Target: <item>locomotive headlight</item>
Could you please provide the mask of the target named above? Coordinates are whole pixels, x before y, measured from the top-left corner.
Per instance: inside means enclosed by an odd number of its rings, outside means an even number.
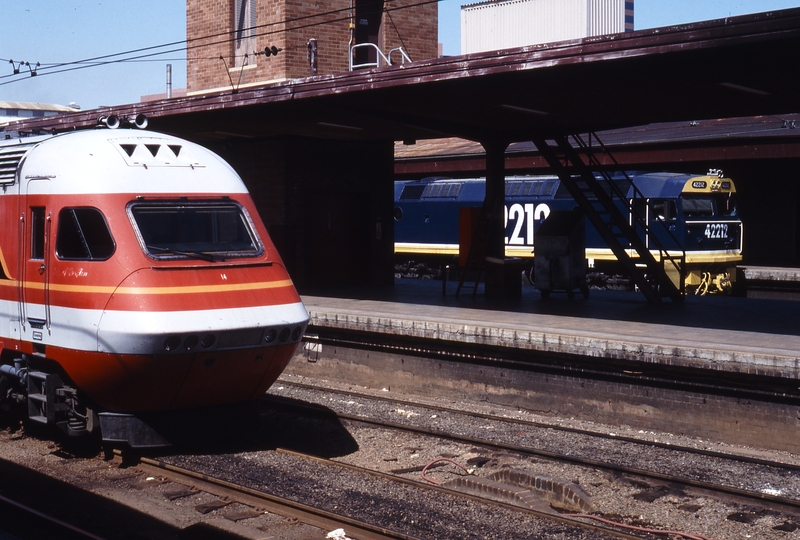
[[[204,334],[200,339],[200,343],[201,347],[207,349],[214,345],[216,338],[213,334]]]
[[[296,327],[292,332],[291,339],[292,337],[292,341],[297,341],[301,338],[302,328],[300,327]]]
[[[184,347],[188,350],[190,350],[197,346],[199,339],[196,335],[191,335],[193,336],[188,336],[184,341]]]
[[[277,330],[273,328],[271,328],[266,331],[264,335],[264,340],[266,343],[270,343],[274,342],[277,337]]]
[[[170,351],[177,349],[181,345],[181,341],[180,337],[176,336],[170,336],[165,340],[164,344],[165,350]]]
[[[280,341],[283,342],[287,341],[290,335],[290,331],[288,327],[282,329],[279,336]]]

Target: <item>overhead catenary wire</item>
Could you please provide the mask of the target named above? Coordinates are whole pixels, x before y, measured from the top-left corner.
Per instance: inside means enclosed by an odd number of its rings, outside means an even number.
[[[38,70],[37,76],[52,75],[84,69],[128,62],[167,61],[164,59],[153,60],[152,57],[186,51],[187,55],[186,62],[190,61],[188,51],[236,41],[237,29],[174,42],[138,48],[126,51],[98,56],[75,61],[49,64],[43,62]],[[308,20],[352,11],[351,6],[334,10],[249,27],[245,30],[260,29],[270,29],[256,34],[250,38],[256,38],[346,21],[352,19],[352,14],[340,17],[298,25],[287,28],[271,29],[276,26],[282,26]],[[391,12],[438,3],[443,0],[422,0],[408,5],[380,8],[376,2],[376,12],[386,13],[392,25]],[[9,74],[0,76],[0,80],[12,78],[0,83],[3,86],[28,79],[28,75]],[[217,60],[219,57],[209,58],[199,57],[190,60]],[[117,57],[138,53],[146,53],[122,58]],[[205,40],[220,38],[226,38],[209,42]],[[8,62],[8,59],[0,58],[0,62]],[[174,47],[167,50],[157,50],[167,47]],[[199,41],[205,42],[200,44],[190,44]]]

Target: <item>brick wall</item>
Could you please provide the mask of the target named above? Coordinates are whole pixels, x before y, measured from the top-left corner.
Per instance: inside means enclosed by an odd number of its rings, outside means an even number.
[[[348,70],[348,47],[351,19],[350,0],[313,1],[307,0],[256,0],[258,34],[256,38],[258,51],[273,45],[283,49],[277,56],[258,55],[248,59],[247,66],[237,68],[233,53],[233,2],[229,0],[187,0],[187,89],[190,94],[209,90],[242,87],[275,80],[303,77],[310,75],[306,43],[313,37],[318,42],[318,74],[323,75]],[[412,60],[435,58],[438,50],[438,8],[436,4],[405,8],[419,0],[385,0],[381,31],[382,41],[379,45],[386,54],[393,47],[405,46]]]
[[[438,57],[438,4],[433,3],[415,7],[405,8],[418,2],[420,0],[386,0],[385,5],[385,10],[382,21],[382,42],[380,46],[385,55],[392,49],[402,46],[408,54],[412,61],[425,60]],[[399,56],[393,56],[392,61],[399,61]]]

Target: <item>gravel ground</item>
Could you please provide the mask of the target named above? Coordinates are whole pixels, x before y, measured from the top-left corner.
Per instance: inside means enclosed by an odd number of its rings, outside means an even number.
[[[800,500],[800,471],[744,462],[718,457],[711,457],[673,449],[641,445],[623,440],[530,426],[501,420],[475,419],[466,415],[439,412],[421,407],[396,404],[390,401],[368,399],[314,391],[288,385],[278,385],[269,393],[325,406],[338,413],[344,413],[421,428],[436,430],[443,433],[514,445],[540,451],[565,454],[573,457],[620,465],[641,470],[676,476],[771,495]]]
[[[312,415],[292,408],[264,405],[260,426],[236,441],[226,441],[224,445],[179,449],[156,457],[230,481],[382,525],[419,538],[604,538],[602,533],[587,531],[520,512],[348,470],[275,450],[279,448],[308,452],[331,459],[420,481],[419,468],[444,456],[466,465],[482,478],[504,468],[521,469],[579,485],[592,496],[593,513],[621,522],[645,527],[683,531],[719,539],[800,539],[800,517],[768,504],[740,504],[705,492],[549,460],[350,421],[340,421],[332,415]],[[599,439],[494,420],[475,420],[462,415],[323,392],[310,392],[286,383],[297,379],[284,377],[269,393],[290,400],[323,404],[325,408],[370,416],[385,416],[393,422],[435,426],[439,429],[558,451],[568,447],[571,453],[608,461],[624,461],[634,467],[672,471],[752,489],[773,489],[788,497],[798,493],[796,474],[761,466],[733,464],[727,460],[641,447],[611,439]],[[176,486],[152,481],[94,458],[73,459],[61,452],[56,444],[17,432],[0,431],[0,458],[29,466],[110,498],[124,500],[146,514],[170,517],[178,528],[197,519],[195,508],[209,497],[205,495],[169,502],[164,495]],[[625,427],[580,423],[570,419],[545,418],[484,403],[441,403],[431,396],[396,396],[448,407],[458,406],[479,412],[623,435],[730,452],[797,464],[797,456],[740,447],[727,447],[662,433],[638,433]],[[426,473],[432,480],[445,481],[463,474],[451,464],[441,464]],[[221,508],[202,518],[221,521],[235,508]],[[298,538],[296,528],[290,525],[275,538]],[[375,395],[392,396],[378,390]]]
[[[595,513],[630,524],[702,534],[717,539],[752,538],[777,539],[800,538],[800,515],[769,504],[743,504],[699,490],[668,485],[662,482],[633,478],[592,468],[499,452],[416,434],[385,429],[359,423],[343,422],[346,429],[358,444],[358,451],[336,458],[349,463],[388,472],[422,466],[440,457],[448,457],[473,466],[477,475],[486,476],[501,468],[517,468],[578,484],[591,495]],[[310,391],[280,382],[302,382],[294,377],[285,377],[271,389],[270,394],[323,405],[332,410],[370,417],[383,418],[399,424],[433,427],[449,432],[557,452],[567,448],[572,455],[669,474],[679,474],[701,480],[800,500],[800,476],[799,472],[646,446],[615,440],[488,420],[475,420],[464,416],[338,394]],[[542,417],[493,405],[441,403],[430,396],[397,396],[455,409],[461,406],[474,412],[574,427],[600,433],[633,436],[690,447],[707,448],[731,454],[798,464],[797,455],[749,448],[725,446],[664,433],[644,433],[617,426],[606,426]],[[446,466],[427,473],[436,480],[446,480],[459,473],[458,468]],[[353,392],[368,393],[369,389],[353,388]],[[326,384],[320,381],[302,381],[311,384]],[[376,392],[383,397],[392,397],[386,392]],[[419,478],[419,472],[405,474]]]
[[[433,492],[426,489],[340,468],[329,464],[279,452],[249,452],[216,456],[212,463],[206,456],[172,456],[166,460],[171,463],[256,489],[381,526],[416,537],[436,539],[499,539],[520,538],[585,539],[611,537],[606,535],[543,519],[524,513],[488,505],[457,496]]]

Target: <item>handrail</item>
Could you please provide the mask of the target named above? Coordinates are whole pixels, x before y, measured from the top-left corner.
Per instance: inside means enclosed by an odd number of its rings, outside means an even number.
[[[386,56],[375,43],[359,43],[350,47],[349,70],[352,71],[356,69],[371,68],[377,68],[381,67],[381,60],[385,66],[395,65],[391,58],[394,53],[400,53],[400,64],[410,63],[411,59],[401,46],[391,49]],[[375,50],[377,59],[373,62],[367,62],[356,64],[354,63],[355,51],[360,48],[371,48]]]
[[[648,241],[652,241],[659,253],[659,260],[666,271],[665,261],[669,262],[678,274],[680,282],[677,287],[682,295],[684,293],[685,263],[686,255],[685,248],[668,227],[667,222],[663,220],[657,220],[674,242],[681,254],[677,256],[671,255],[655,234],[651,234],[651,228],[645,219],[638,215],[635,208],[634,200],[643,200],[647,206],[649,212],[654,211],[651,201],[645,197],[625,171],[622,171],[633,192],[633,198],[628,206],[627,197],[605,171],[600,170],[602,176],[607,181],[610,188],[628,208],[633,222],[642,229]],[[591,141],[593,136],[603,154],[610,158],[619,169],[619,164],[607,149],[605,145],[594,132],[590,132],[588,145],[578,134],[572,136],[580,148],[584,150],[590,162],[596,166],[600,165],[591,147]]]

